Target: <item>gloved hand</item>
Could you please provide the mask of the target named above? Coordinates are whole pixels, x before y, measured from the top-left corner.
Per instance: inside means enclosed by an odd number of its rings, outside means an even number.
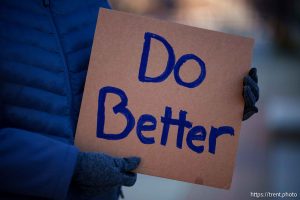
[[[243,117],[243,121],[248,119],[254,114],[258,112],[258,110],[255,104],[258,101],[259,97],[259,88],[257,82],[258,84],[257,72],[256,68],[251,68],[247,76],[244,77],[243,88],[243,95],[245,103]]]
[[[137,176],[136,173],[130,172],[135,169],[136,169],[140,162],[140,158],[136,157],[121,158],[117,158],[106,155],[102,153],[83,152],[79,152],[76,166],[75,171],[73,177],[73,183],[77,185],[80,189],[92,195],[115,186],[132,186],[135,184]]]

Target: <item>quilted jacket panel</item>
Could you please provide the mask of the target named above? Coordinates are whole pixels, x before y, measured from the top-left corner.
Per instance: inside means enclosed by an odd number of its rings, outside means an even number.
[[[81,101],[94,32],[99,7],[110,8],[106,0],[28,0],[24,1],[16,0],[0,0],[0,159],[0,199],[76,199],[82,195],[70,184],[77,157],[77,150],[73,145],[74,137]],[[87,199],[116,199],[118,195],[118,189],[112,189],[108,192],[100,194],[101,198],[91,197]]]

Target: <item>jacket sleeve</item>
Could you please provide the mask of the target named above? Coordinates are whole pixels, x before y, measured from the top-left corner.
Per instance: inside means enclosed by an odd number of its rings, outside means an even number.
[[[73,146],[60,142],[39,134],[23,130],[12,128],[0,128],[0,192],[10,193],[54,199],[64,199],[66,198],[76,163],[78,150]]]

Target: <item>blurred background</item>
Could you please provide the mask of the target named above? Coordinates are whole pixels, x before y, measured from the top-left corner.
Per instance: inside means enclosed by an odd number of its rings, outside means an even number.
[[[149,16],[193,26],[255,38],[255,44],[252,65],[258,68],[260,92],[261,96],[258,103],[259,113],[244,123],[243,121],[236,164],[231,189],[227,190],[218,189],[144,175],[138,175],[137,184],[131,188],[124,188],[125,199],[132,200],[151,200],[155,199],[164,200],[208,200],[223,199],[227,200],[254,199],[250,196],[250,192],[298,192],[298,199],[300,199],[300,0],[228,0],[224,1],[214,0],[110,0],[113,9]]]

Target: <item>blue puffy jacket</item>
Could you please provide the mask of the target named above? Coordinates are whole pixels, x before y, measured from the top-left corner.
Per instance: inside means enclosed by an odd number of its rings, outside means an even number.
[[[110,8],[106,0],[0,0],[0,7],[0,137],[0,199],[78,199],[80,192],[70,183],[76,163],[78,150],[73,146],[73,142],[91,48],[99,7]],[[90,199],[117,199],[118,193],[118,188],[106,189],[99,198],[87,198]]]

